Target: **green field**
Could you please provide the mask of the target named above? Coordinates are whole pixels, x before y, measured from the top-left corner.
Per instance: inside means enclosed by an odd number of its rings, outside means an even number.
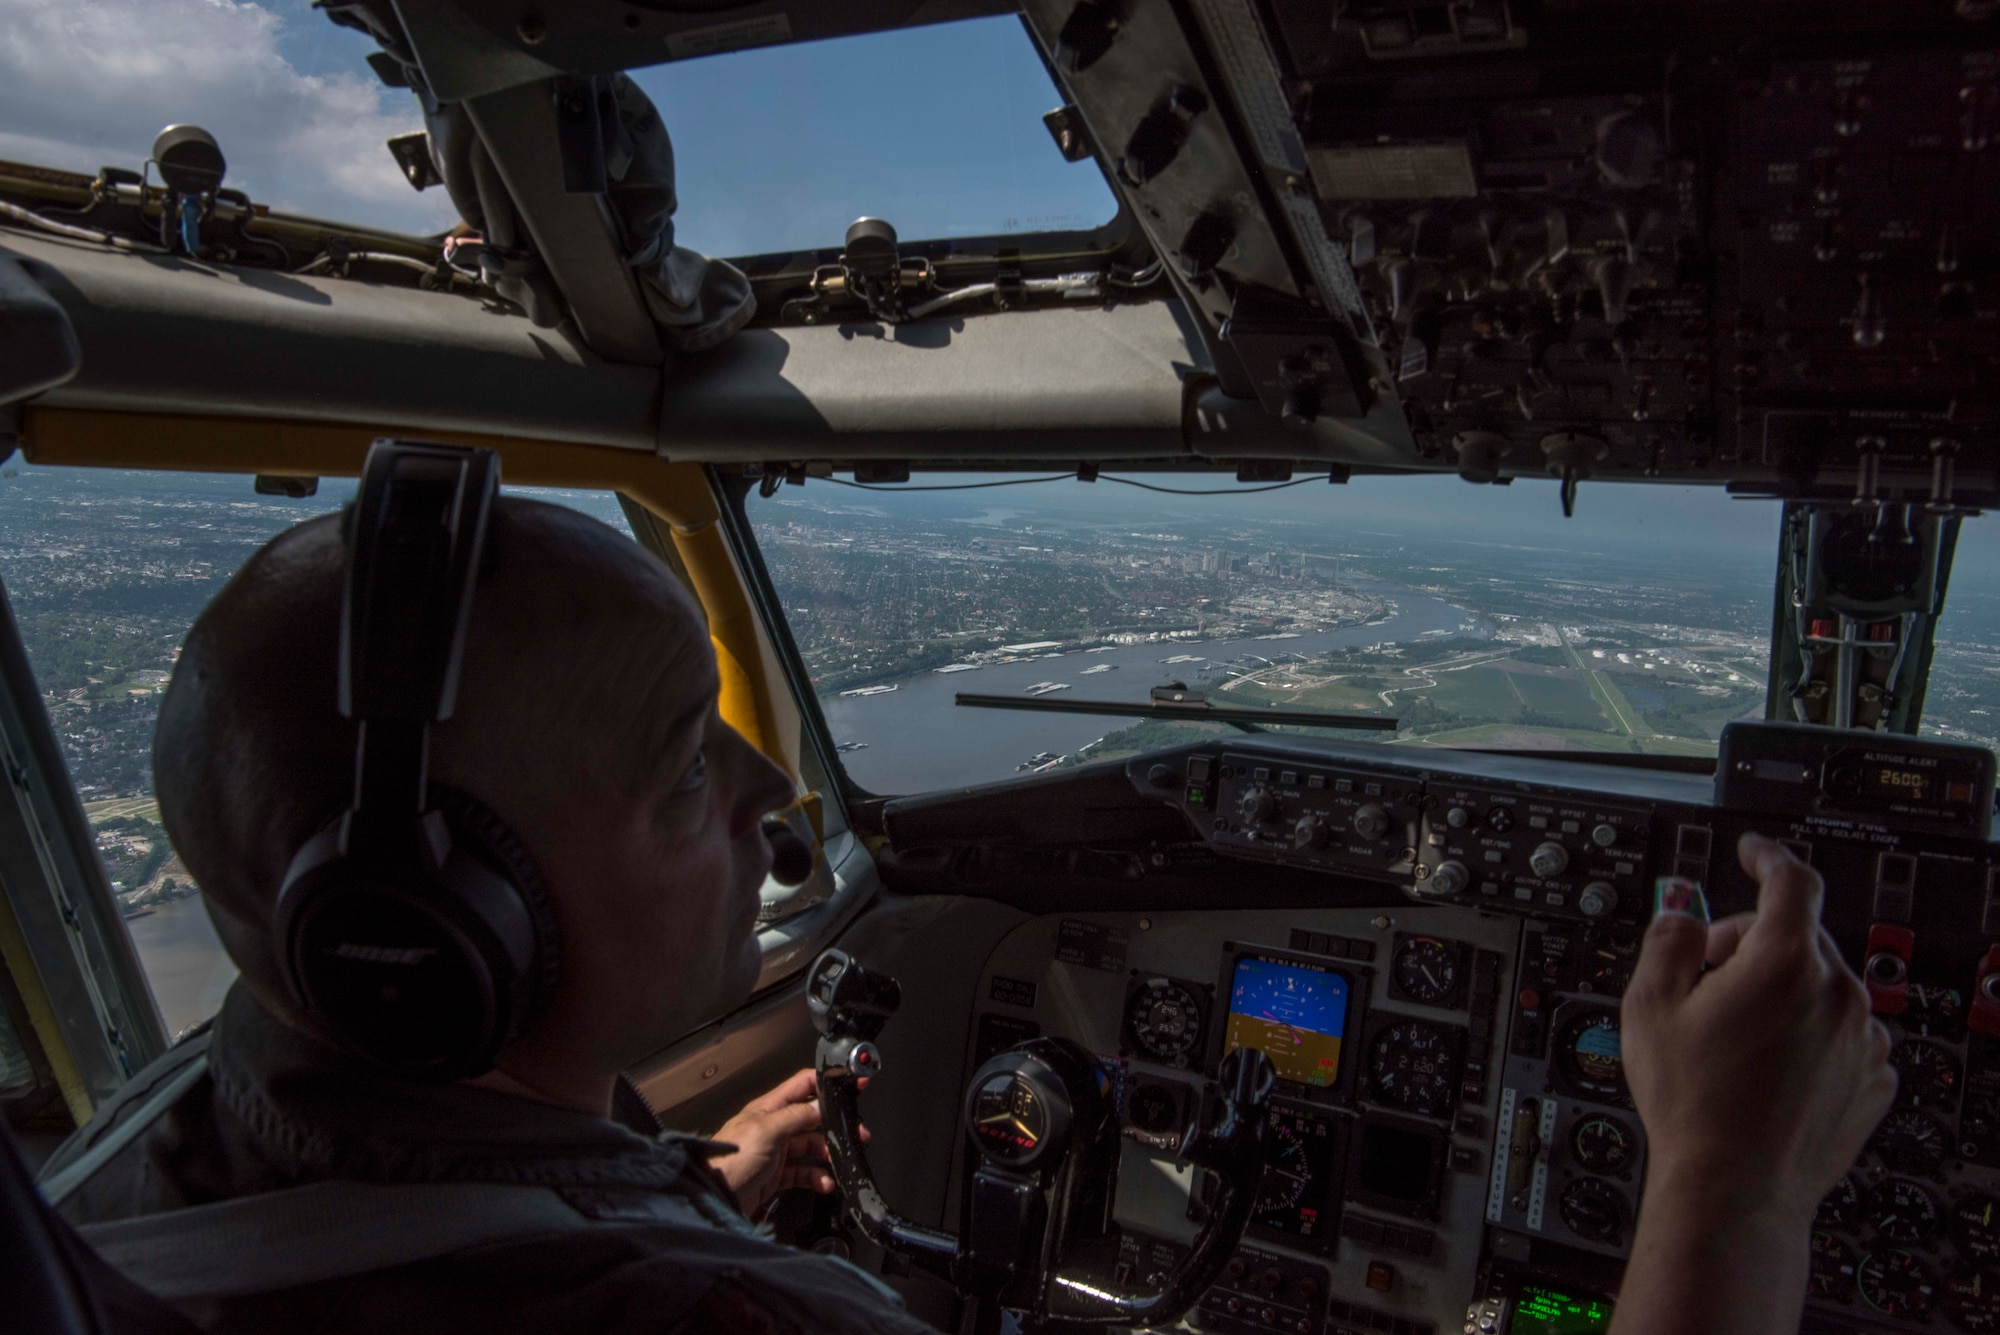
[[[1556,720],[1563,726],[1586,730],[1611,730],[1613,725],[1587,684],[1576,676],[1558,677],[1512,673],[1513,686],[1526,699],[1530,712]]]
[[[1651,735],[1641,741],[1619,734],[1544,727],[1526,727],[1516,724],[1484,724],[1476,726],[1431,733],[1420,737],[1398,739],[1397,744],[1472,749],[1484,748],[1507,750],[1539,749],[1705,756],[1713,756],[1713,744]]]
[[[1497,668],[1481,666],[1438,674],[1436,687],[1409,689],[1395,697],[1401,704],[1426,696],[1439,710],[1468,722],[1514,720],[1527,707],[1525,699],[1510,682],[1509,674]]]

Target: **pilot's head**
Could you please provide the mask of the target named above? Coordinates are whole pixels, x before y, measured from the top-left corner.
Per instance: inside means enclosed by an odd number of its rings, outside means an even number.
[[[544,1019],[502,1054],[501,1069],[537,1084],[531,1073],[618,1071],[747,997],[757,971],[754,919],[770,856],[759,818],[792,800],[791,781],[718,716],[716,666],[700,611],[662,562],[601,523],[560,507],[505,497],[494,508],[488,542],[493,560],[475,595],[455,715],[432,730],[431,777],[481,800],[509,825],[543,871],[562,939],[562,982]],[[293,854],[352,800],[355,730],[336,710],[337,654],[346,550],[332,515],[296,526],[258,551],[193,624],[162,706],[155,746],[155,780],[165,828],[203,893],[225,947],[267,1009],[307,1029],[284,984],[271,931],[273,906]]]

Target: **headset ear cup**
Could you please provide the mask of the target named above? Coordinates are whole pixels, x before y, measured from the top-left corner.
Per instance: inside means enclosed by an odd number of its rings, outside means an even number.
[[[433,782],[429,790],[429,805],[442,814],[457,846],[481,858],[516,886],[533,927],[535,964],[532,976],[524,980],[526,987],[510,1038],[526,1033],[546,1011],[560,980],[562,951],[559,930],[542,875],[531,854],[497,813],[461,790]]]

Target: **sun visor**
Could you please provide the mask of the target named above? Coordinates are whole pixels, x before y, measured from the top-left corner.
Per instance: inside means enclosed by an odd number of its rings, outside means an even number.
[[[69,316],[51,294],[36,280],[22,261],[0,253],[0,408],[63,384],[75,376],[83,363],[80,346]]]
[[[868,321],[745,331],[710,353],[668,363],[661,409],[660,448],[668,457],[747,460],[808,457],[1059,457],[1081,451],[1084,457],[1169,457],[1182,453],[1183,377],[1203,366],[1170,302],[1148,302],[1102,309],[1055,309],[889,325]]]

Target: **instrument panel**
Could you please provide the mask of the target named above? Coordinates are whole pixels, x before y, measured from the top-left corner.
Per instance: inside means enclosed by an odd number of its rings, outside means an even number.
[[[1001,940],[981,973],[968,1072],[993,1052],[1033,1034],[1064,1034],[1099,1055],[1127,1130],[1116,1211],[1125,1242],[1106,1280],[1139,1280],[1189,1239],[1203,1216],[1204,1181],[1174,1164],[1174,1144],[1224,1054],[1244,1044],[1267,1052],[1281,1077],[1271,1114],[1272,1160],[1240,1257],[1187,1321],[1194,1330],[1433,1335],[1444,1330],[1597,1331],[1607,1324],[1644,1191],[1648,1146],[1623,1078],[1619,1008],[1649,915],[1652,878],[1680,874],[1703,881],[1717,917],[1753,906],[1755,887],[1735,864],[1734,842],[1748,828],[1783,839],[1827,881],[1825,920],[1894,1036],[1900,1098],[1814,1224],[1807,1332],[2000,1331],[2000,850],[1964,821],[1965,793],[1950,793],[1957,826],[1909,807],[1912,787],[1804,783],[1719,805],[1711,777],[1489,756],[1423,754],[1286,738],[1185,748],[1053,782],[1008,786],[1011,800],[1088,813],[1087,848],[1036,846],[1072,828],[1018,811],[1007,834],[975,812],[978,794],[891,804],[892,880],[921,866],[950,869],[917,889],[1027,897],[1037,913]],[[1844,773],[1852,752],[1800,753],[1827,733],[1739,724],[1724,753],[1749,776]],[[1992,759],[1945,754],[1929,743],[1890,738],[1913,769],[1969,775],[1975,805],[1992,808]],[[940,847],[955,826],[978,837],[978,857]]]

